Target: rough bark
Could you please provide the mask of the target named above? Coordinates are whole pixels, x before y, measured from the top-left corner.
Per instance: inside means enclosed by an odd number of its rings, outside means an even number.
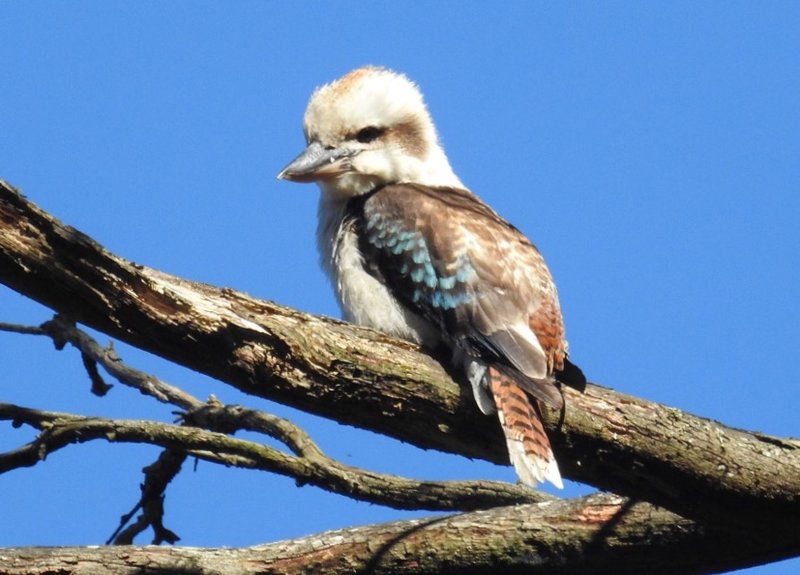
[[[625,574],[691,574],[712,573],[752,564],[753,549],[759,548],[762,556],[777,559],[786,555],[781,542],[706,527],[645,503],[635,503],[613,495],[597,495],[579,499],[499,508],[451,516],[398,522],[327,532],[308,537],[245,549],[204,549],[149,547],[53,548],[0,549],[0,575],[44,575],[49,573],[91,575],[110,572],[122,574],[157,573],[230,574],[378,574],[415,575],[469,573],[547,574],[568,573],[572,575],[606,573]]]
[[[231,290],[186,281],[117,257],[80,232],[58,221],[0,182],[0,281],[81,323],[240,388],[247,393],[273,399],[345,423],[377,431],[417,445],[506,463],[503,438],[494,419],[479,415],[468,392],[461,389],[435,359],[415,347],[373,331],[305,314]],[[686,569],[675,569],[683,543],[666,544],[662,571],[644,567],[634,555],[628,560],[644,572],[705,572],[800,554],[800,442],[743,431],[591,384],[584,395],[566,389],[566,412],[547,414],[547,423],[564,476],[668,508],[672,513],[642,504],[631,507],[623,517],[654,545],[674,531],[685,534],[686,549],[715,549],[715,541],[726,539],[727,558],[710,553],[704,571],[687,559]],[[440,540],[449,550],[437,564],[427,568],[427,559],[442,548],[411,545],[405,534],[400,549],[414,549],[413,560],[398,560],[395,572],[468,572],[458,565],[460,543],[469,540],[466,534],[459,541]],[[543,572],[555,572],[554,555],[544,562],[531,550],[507,559],[490,549],[487,556],[510,568],[539,561]],[[580,516],[561,507],[559,541],[570,538],[582,523]],[[525,540],[514,540],[513,508],[507,508],[492,518],[509,528],[499,539],[512,539],[517,549],[525,549]],[[602,527],[592,523],[593,542],[600,532],[605,549],[605,532],[622,524],[614,514],[600,514]],[[575,548],[584,554],[595,549],[583,539]],[[158,558],[163,551],[133,550],[127,557],[150,553]],[[490,528],[480,524],[475,530],[493,541]],[[555,544],[561,556],[570,556],[567,543]],[[577,560],[558,572],[580,572]],[[534,521],[527,532],[543,534]],[[629,512],[631,508],[646,510],[646,517]],[[530,536],[529,545],[546,545],[538,539]],[[377,556],[370,536],[365,544]],[[619,537],[627,541],[636,536],[627,532]],[[274,572],[292,572],[286,564]],[[485,568],[479,561],[468,565]]]

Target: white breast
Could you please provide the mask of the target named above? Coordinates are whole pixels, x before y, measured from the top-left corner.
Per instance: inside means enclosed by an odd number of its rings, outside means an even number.
[[[333,284],[345,320],[373,328],[397,337],[433,347],[439,339],[437,331],[431,324],[403,306],[382,283],[365,270],[363,256],[359,250],[357,237],[352,229],[342,228],[342,222],[345,215],[346,201],[333,200],[322,193],[320,200],[317,239],[322,267]]]

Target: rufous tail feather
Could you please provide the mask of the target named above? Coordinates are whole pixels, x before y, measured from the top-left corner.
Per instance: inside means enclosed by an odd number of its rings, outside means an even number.
[[[524,483],[532,487],[544,481],[549,481],[558,488],[563,488],[560,472],[542,423],[538,401],[527,394],[511,376],[489,366],[489,386],[494,399],[501,425],[505,435],[510,459],[520,480]]]

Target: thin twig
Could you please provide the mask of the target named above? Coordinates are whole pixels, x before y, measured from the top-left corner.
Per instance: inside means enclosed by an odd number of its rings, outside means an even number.
[[[103,367],[110,375],[125,385],[138,390],[143,394],[150,396],[161,402],[175,405],[183,409],[190,410],[202,406],[203,402],[192,396],[176,386],[171,385],[152,375],[131,367],[122,361],[111,343],[105,348],[85,332],[79,329],[62,315],[57,315],[51,320],[41,324],[41,333],[49,336],[57,343],[62,342],[69,343],[78,349],[84,355]]]
[[[0,331],[3,331],[13,333],[29,335],[46,335],[44,331],[41,327],[4,322],[0,322]]]

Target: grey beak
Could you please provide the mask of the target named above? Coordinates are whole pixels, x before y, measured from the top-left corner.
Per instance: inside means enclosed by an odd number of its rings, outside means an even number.
[[[355,151],[341,148],[337,149],[324,148],[321,143],[315,141],[310,143],[304,151],[287,165],[277,176],[277,178],[295,182],[308,182],[335,177],[351,169],[349,159],[356,155]]]

